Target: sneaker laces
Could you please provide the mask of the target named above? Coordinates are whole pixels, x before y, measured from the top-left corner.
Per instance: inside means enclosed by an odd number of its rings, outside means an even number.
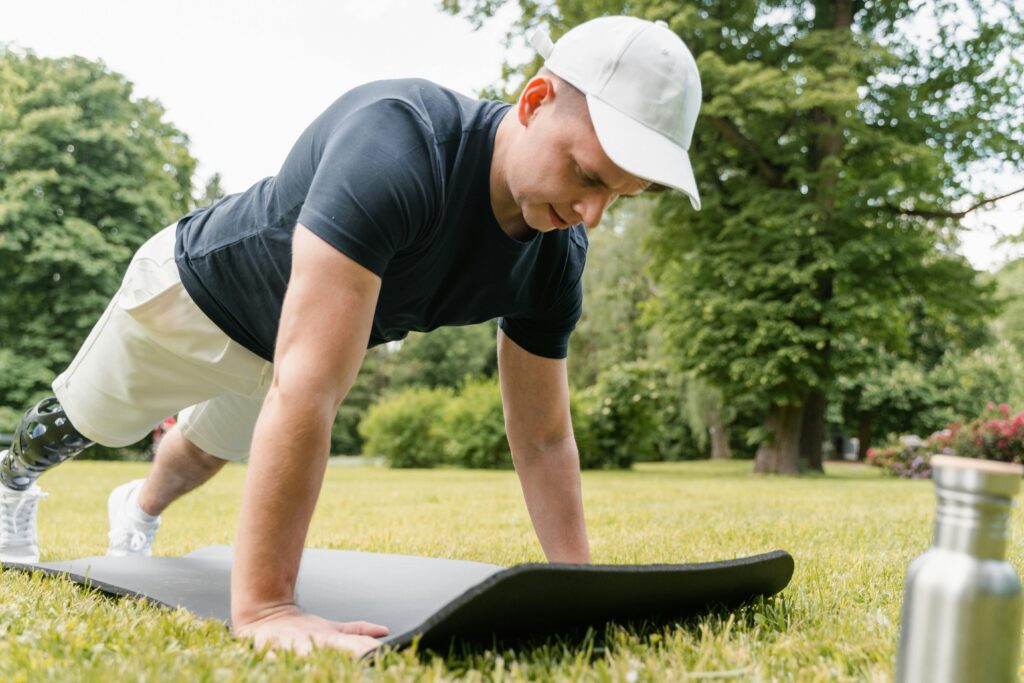
[[[0,495],[0,508],[4,512],[0,526],[0,545],[15,542],[31,543],[35,542],[35,522],[39,500],[46,498],[49,494],[36,488],[27,490],[14,494]]]
[[[117,547],[125,547],[133,552],[141,552],[151,540],[151,534],[141,530],[123,527],[115,530],[111,530],[108,535],[112,544]],[[152,533],[156,530],[154,526]]]
[[[137,530],[133,530],[128,543],[130,549],[135,552],[141,551],[145,546],[148,539],[147,534]]]

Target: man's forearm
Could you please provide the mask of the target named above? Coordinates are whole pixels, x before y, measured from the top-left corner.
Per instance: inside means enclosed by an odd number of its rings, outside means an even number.
[[[269,615],[277,608],[287,608],[293,604],[295,584],[308,527],[323,480],[328,455],[331,417],[328,409],[310,398],[303,400],[284,396],[275,388],[269,393],[255,429],[240,514],[231,583],[232,617],[236,625],[252,622]]]
[[[549,562],[590,563],[590,556],[583,513],[578,450],[574,439],[570,437],[543,450],[527,451],[523,449],[513,450],[513,459],[532,521],[543,551]]]

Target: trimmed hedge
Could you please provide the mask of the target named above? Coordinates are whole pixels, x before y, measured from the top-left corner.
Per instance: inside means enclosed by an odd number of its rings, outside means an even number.
[[[359,433],[364,438],[363,453],[370,455],[382,455],[391,467],[431,467],[443,462],[444,444],[437,427],[447,402],[452,398],[452,391],[444,389],[411,388],[387,397],[370,407],[359,426]]]
[[[364,454],[382,456],[393,467],[430,467],[444,464],[470,468],[510,469],[513,465],[505,431],[498,380],[469,380],[457,391],[413,388],[394,393],[372,406],[358,428],[365,441]],[[681,414],[685,391],[668,383],[662,369],[647,363],[639,362],[614,366],[601,375],[597,385],[571,395],[573,425],[582,469],[627,469],[637,460],[675,460],[698,451]]]
[[[511,469],[513,464],[504,426],[503,410],[498,382],[494,380],[479,380],[467,383],[444,407],[439,434],[444,443],[444,451],[447,463],[469,468]]]

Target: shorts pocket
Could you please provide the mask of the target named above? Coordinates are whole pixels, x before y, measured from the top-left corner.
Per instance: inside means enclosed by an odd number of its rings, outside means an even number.
[[[202,313],[185,290],[177,273],[177,267],[173,260],[161,263],[145,258],[131,262],[118,296],[118,306],[141,326],[153,342],[182,357],[203,363],[218,364],[228,351],[231,342],[227,335]]]

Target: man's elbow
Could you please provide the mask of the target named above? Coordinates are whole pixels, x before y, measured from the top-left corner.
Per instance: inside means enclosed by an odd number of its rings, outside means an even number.
[[[322,381],[323,377],[318,377],[314,374],[291,371],[285,363],[281,368],[275,366],[274,375],[265,402],[276,402],[280,405],[286,406],[289,412],[308,415],[310,420],[319,422],[325,419],[332,423],[346,392],[335,383]]]
[[[513,456],[514,462],[525,461],[540,458],[546,458],[554,455],[566,453],[576,454],[577,449],[574,434],[571,430],[545,434],[515,435],[513,431],[508,433],[509,443]]]

